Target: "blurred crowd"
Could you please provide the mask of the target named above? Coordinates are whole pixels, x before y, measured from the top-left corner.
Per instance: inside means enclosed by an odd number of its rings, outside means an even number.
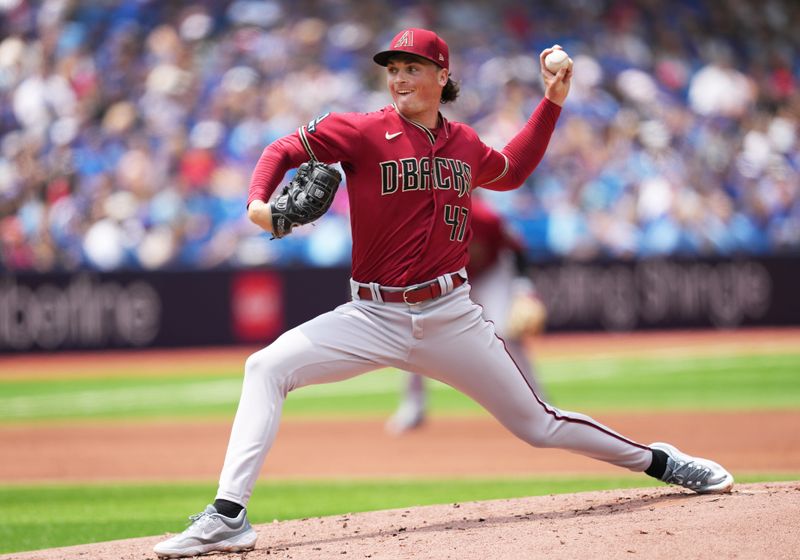
[[[661,255],[800,254],[800,32],[800,3],[790,0],[707,0],[662,2],[655,0],[516,2],[497,0],[421,3],[405,0],[41,0],[0,0],[0,270],[147,269],[309,264],[320,266],[348,264],[350,244],[347,198],[343,188],[326,217],[277,242],[246,221],[245,204],[250,174],[264,146],[326,111],[370,111],[390,103],[382,70],[370,60],[401,27],[432,27],[450,43],[452,76],[462,84],[459,101],[442,109],[447,117],[472,124],[488,144],[501,148],[521,126],[543,96],[537,53],[556,42],[575,60],[573,88],[544,162],[522,188],[510,193],[484,193],[524,236],[532,259],[634,258]]]

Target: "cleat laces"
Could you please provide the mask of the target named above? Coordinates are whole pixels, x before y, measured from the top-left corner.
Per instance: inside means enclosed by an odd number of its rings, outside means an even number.
[[[705,484],[711,474],[710,469],[694,461],[687,462],[670,460],[671,471],[664,481],[671,484],[675,484],[690,488],[695,487],[699,487]]]
[[[187,530],[193,528],[203,528],[214,520],[212,516],[208,511],[203,511],[196,514],[192,515],[188,518],[190,522],[188,525]]]

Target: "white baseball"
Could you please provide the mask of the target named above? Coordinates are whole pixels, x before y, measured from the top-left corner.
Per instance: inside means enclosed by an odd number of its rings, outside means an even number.
[[[565,51],[558,49],[554,50],[545,57],[545,66],[550,72],[557,73],[560,69],[568,64],[569,60],[569,56]]]

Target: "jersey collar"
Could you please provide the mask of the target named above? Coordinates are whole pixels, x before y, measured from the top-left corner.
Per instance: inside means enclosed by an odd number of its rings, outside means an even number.
[[[434,144],[436,140],[436,136],[434,136],[430,129],[421,124],[402,115],[399,111],[394,103],[392,103],[391,107],[400,118],[425,132],[432,144]],[[438,116],[442,124],[440,130],[440,134],[444,134],[445,139],[449,138],[449,123],[445,117],[439,111]]]

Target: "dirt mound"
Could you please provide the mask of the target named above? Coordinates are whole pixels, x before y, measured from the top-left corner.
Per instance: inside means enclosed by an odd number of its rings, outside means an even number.
[[[800,482],[737,485],[732,494],[700,496],[671,487],[595,492],[421,507],[289,521],[258,526],[259,540],[255,551],[245,554],[214,555],[210,558],[250,560],[344,558],[409,559],[512,559],[538,557],[553,559],[596,558],[689,558],[700,559],[735,558],[796,558],[800,545],[796,514],[800,509]],[[104,558],[126,560],[155,558],[151,547],[163,537],[152,537],[2,556],[0,559],[82,560]]]

